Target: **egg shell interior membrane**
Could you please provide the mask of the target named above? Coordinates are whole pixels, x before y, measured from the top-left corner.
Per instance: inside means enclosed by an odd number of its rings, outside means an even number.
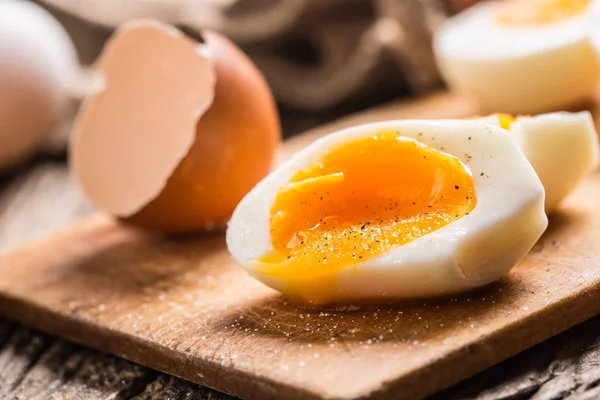
[[[78,116],[70,146],[71,169],[87,197],[95,206],[133,225],[170,234],[182,234],[222,228],[243,196],[269,172],[274,153],[280,140],[279,122],[274,100],[264,79],[252,62],[231,41],[216,33],[205,30],[201,44],[171,26],[148,20],[134,20],[120,27],[105,47],[96,65],[96,71],[104,80],[104,87],[87,98]]]
[[[262,272],[272,276],[285,277],[321,273],[325,270],[337,270],[367,259],[431,233],[470,213],[476,205],[474,182],[469,170],[458,158],[428,146],[413,139],[400,136],[394,132],[382,132],[336,147],[318,162],[297,172],[288,183],[280,188],[271,210],[271,235],[274,251],[262,257]]]
[[[202,51],[203,47],[171,27],[154,21],[141,20],[130,22],[117,30],[105,47],[95,66],[95,70],[105,83],[97,93],[91,94],[83,104],[75,123],[71,141],[70,158],[71,169],[89,200],[99,208],[121,217],[129,217],[137,212],[160,193],[175,169],[188,152],[195,139],[195,127],[200,117],[212,103],[216,78],[212,62]]]

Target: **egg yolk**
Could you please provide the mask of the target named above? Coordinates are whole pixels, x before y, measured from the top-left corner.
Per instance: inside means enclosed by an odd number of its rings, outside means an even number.
[[[515,120],[514,116],[509,114],[497,113],[498,114],[493,114],[498,118],[500,126],[500,127],[506,130],[509,130],[512,124]]]
[[[591,0],[507,0],[499,4],[496,16],[499,22],[504,24],[520,26],[535,25],[558,22],[581,14],[585,11]]]
[[[385,132],[337,147],[315,164],[296,173],[288,184],[280,188],[271,209],[270,232],[274,251],[261,258],[261,272],[271,276],[285,278],[323,274],[354,265],[431,233],[459,219],[472,211],[476,203],[474,182],[469,170],[458,158],[428,146],[416,140],[400,136],[396,133]]]
[[[498,120],[500,127],[506,130],[509,130],[512,124],[515,120],[516,119],[513,115],[504,113],[496,113],[489,115],[491,116],[495,116]],[[469,118],[471,120],[475,120],[483,118],[482,116],[474,116]]]

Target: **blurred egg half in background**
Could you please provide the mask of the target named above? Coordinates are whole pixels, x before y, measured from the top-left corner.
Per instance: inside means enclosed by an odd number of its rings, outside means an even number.
[[[592,41],[598,54],[600,59],[600,0],[594,0],[590,7],[590,19],[589,24],[591,28],[591,35]]]
[[[507,0],[480,3],[446,22],[436,33],[434,48],[440,70],[451,88],[476,100],[482,112],[537,113],[580,105],[591,99],[598,79],[599,65],[592,43],[589,24],[589,0]]]
[[[34,3],[17,0],[1,0],[0,6],[0,174],[31,157],[47,138],[53,128],[64,115],[69,100],[73,79],[77,76],[78,66],[77,56],[73,45],[66,31],[50,13]]]

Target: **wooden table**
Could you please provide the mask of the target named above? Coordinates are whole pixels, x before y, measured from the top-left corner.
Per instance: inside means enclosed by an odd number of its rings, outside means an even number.
[[[115,357],[103,354],[27,328],[7,320],[0,320],[0,398],[23,399],[205,399],[225,400],[233,398]],[[512,399],[600,399],[600,317],[597,317],[492,368],[434,397],[436,399],[483,399],[487,400]],[[0,182],[0,250],[11,249],[25,241],[41,237],[49,232],[65,227],[75,219],[89,213],[91,209],[69,178],[64,156],[54,158],[40,157],[15,175]],[[288,132],[306,128],[306,126],[294,126],[293,122],[285,124]]]

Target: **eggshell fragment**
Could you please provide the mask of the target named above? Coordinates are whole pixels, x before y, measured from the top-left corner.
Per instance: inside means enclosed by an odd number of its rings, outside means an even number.
[[[268,172],[280,134],[274,102],[263,78],[247,58],[224,37],[208,32],[204,34],[204,43],[198,43],[172,27],[148,20],[130,22],[120,28],[105,48],[97,64],[97,71],[104,80],[104,88],[87,99],[76,124],[71,146],[71,165],[75,176],[92,202],[101,209],[138,225],[167,232],[184,232],[200,230],[224,224],[240,199]]]

